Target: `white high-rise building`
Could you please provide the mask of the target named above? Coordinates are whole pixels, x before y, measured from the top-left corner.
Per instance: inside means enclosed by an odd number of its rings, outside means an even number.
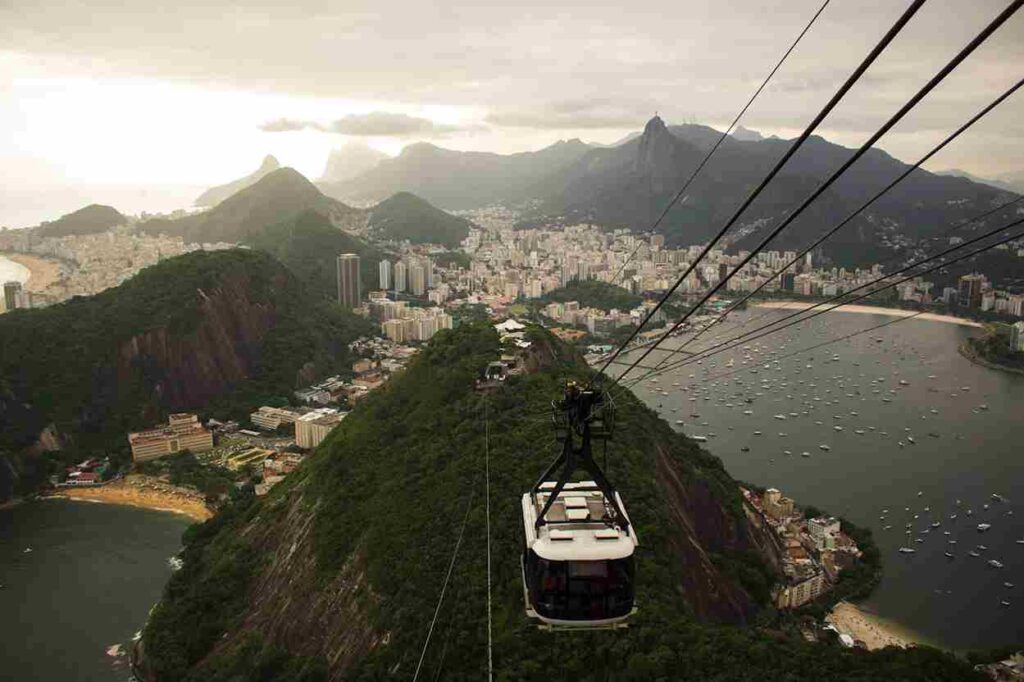
[[[386,260],[382,260],[379,264],[379,289],[386,290],[391,287],[392,273],[392,265],[390,261]]]
[[[397,292],[402,292],[406,291],[407,285],[407,267],[405,263],[401,261],[395,263],[393,270],[394,276],[394,290]]]
[[[427,287],[426,270],[422,264],[414,264],[409,269],[409,278],[410,290],[413,295],[420,296],[425,295]]]

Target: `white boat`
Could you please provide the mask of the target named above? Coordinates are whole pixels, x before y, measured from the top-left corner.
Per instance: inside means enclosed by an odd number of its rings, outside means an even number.
[[[693,435],[695,436],[691,436],[691,439],[697,442],[705,442],[707,441],[707,437],[698,435]]]
[[[783,414],[777,414],[773,416],[775,417],[774,418],[778,420],[785,420],[788,418]]]
[[[807,451],[803,451],[801,454],[802,457],[810,458],[810,453]]]
[[[980,555],[977,551],[971,550],[969,553],[970,556],[975,557],[979,557]]]
[[[944,552],[945,556],[952,559],[954,556],[953,554],[949,552]]]
[[[907,440],[910,444],[916,444],[916,443],[915,439],[911,436],[909,436],[908,435]]]
[[[977,529],[979,532],[983,532],[989,530],[991,527],[991,525],[986,523],[981,523],[977,525]]]
[[[1003,564],[995,559],[990,559],[987,563],[991,566],[995,568],[1003,568]]]
[[[831,449],[830,446],[829,446],[825,444],[821,444],[820,443],[819,448],[824,451],[828,451]]]
[[[905,553],[908,554],[914,553],[917,551],[913,548],[907,547],[902,547],[902,546],[897,550],[901,553]]]
[[[1007,588],[1013,588],[1014,586],[1014,584],[1010,582],[1004,582],[1003,585]]]

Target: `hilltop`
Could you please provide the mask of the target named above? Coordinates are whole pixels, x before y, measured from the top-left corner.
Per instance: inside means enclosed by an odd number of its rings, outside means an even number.
[[[608,452],[608,471],[622,492],[640,540],[637,564],[639,613],[622,632],[547,633],[538,630],[524,618],[519,562],[522,540],[520,497],[554,454],[548,420],[540,418],[566,378],[587,375],[581,359],[547,333],[533,328],[529,374],[513,377],[488,399],[473,391],[474,378],[500,353],[497,334],[488,324],[440,332],[406,370],[361,403],[296,472],[264,498],[243,501],[186,534],[182,569],[174,574],[142,634],[142,673],[146,680],[316,680],[412,678],[465,513],[467,526],[446,598],[423,663],[425,678],[482,679],[487,665],[486,539],[483,500],[484,452],[489,452],[494,664],[498,679],[654,680],[669,679],[729,680],[762,678],[767,672],[780,679],[846,679],[973,680],[971,667],[928,647],[870,653],[820,645],[755,627],[778,567],[778,550],[769,532],[744,512],[738,486],[717,460],[671,428],[627,392],[617,398],[617,432]]]
[[[543,300],[551,302],[562,302],[577,301],[581,308],[591,307],[607,311],[614,309],[622,311],[628,311],[640,305],[643,299],[616,285],[596,280],[571,280],[564,286],[550,291],[544,295]]]
[[[91,204],[83,208],[65,215],[51,222],[44,222],[35,229],[38,237],[59,237],[85,235],[103,232],[112,227],[125,224],[128,219],[113,207],[99,204]]]
[[[272,256],[258,251],[231,250],[193,253],[159,262],[117,287],[89,297],[77,297],[48,308],[17,311],[0,316],[0,451],[11,453],[11,461],[25,463],[30,461],[14,454],[58,448],[117,452],[125,449],[124,433],[159,422],[169,411],[217,409],[220,416],[240,414],[270,398],[288,395],[291,390],[349,364],[347,342],[366,331],[368,322],[310,297],[306,287]],[[0,465],[0,478],[9,478],[9,469]]]
[[[261,249],[273,255],[284,264],[314,292],[323,297],[335,300],[337,295],[337,255],[344,253],[355,253],[360,256],[361,276],[363,292],[377,288],[379,281],[379,262],[385,258],[384,252],[362,239],[337,229],[328,218],[313,210],[308,210],[293,218],[268,226],[246,237],[245,243],[257,249]]]
[[[292,168],[280,168],[269,173],[251,185],[240,190],[223,200],[209,211],[177,219],[153,219],[140,224],[139,229],[152,234],[180,235],[188,242],[208,243],[217,242],[242,243],[267,227],[292,219],[311,209],[327,217],[338,228],[360,229],[365,223],[365,213],[326,196],[308,180]]]
[[[368,224],[372,233],[384,239],[397,241],[408,240],[413,243],[435,243],[451,248],[457,248],[467,236],[472,225],[469,221],[441,210],[410,192],[399,192],[373,207],[370,211]]]
[[[281,168],[280,164],[274,156],[268,154],[263,160],[259,168],[252,173],[244,177],[225,184],[207,189],[194,201],[194,206],[213,207],[231,195],[254,184],[267,175]]]

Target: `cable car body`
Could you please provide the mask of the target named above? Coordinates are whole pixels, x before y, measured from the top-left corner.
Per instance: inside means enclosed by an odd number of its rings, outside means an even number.
[[[523,495],[522,502],[526,546],[522,556],[523,585],[527,616],[537,620],[545,627],[571,629],[624,627],[626,619],[636,611],[634,587],[634,553],[638,540],[631,524],[622,527],[605,522],[614,508],[594,481],[584,481],[577,483],[567,483],[547,512],[547,522],[539,526],[536,521],[557,483],[551,482],[542,483],[542,491],[536,495],[529,493]],[[619,508],[624,508],[621,499],[615,492],[615,500]]]
[[[496,361],[489,363],[485,369],[482,376],[477,382],[477,389],[483,391],[492,390],[500,387],[506,381],[508,374],[508,368],[504,362]]]
[[[626,620],[636,612],[634,555],[638,539],[619,495],[593,458],[592,441],[610,439],[613,424],[612,411],[601,393],[569,384],[563,400],[552,403],[556,438],[562,445],[562,451],[521,500],[525,541],[521,562],[526,614],[545,629],[610,629],[626,627]],[[572,481],[573,473],[580,468],[589,474],[592,480]]]

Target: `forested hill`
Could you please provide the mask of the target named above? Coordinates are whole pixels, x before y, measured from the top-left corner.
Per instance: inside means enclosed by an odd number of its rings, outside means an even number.
[[[468,220],[448,213],[437,208],[428,202],[409,192],[399,192],[378,204],[369,211],[369,227],[373,233],[385,239],[398,241],[407,240],[413,243],[431,243],[443,245],[450,248],[458,247],[468,235],[471,224]]]
[[[360,257],[361,280],[364,293],[379,286],[379,262],[387,256],[381,250],[364,240],[341,230],[334,226],[329,218],[314,210],[309,210],[295,216],[251,232],[244,240],[245,244],[272,254],[285,265],[316,294],[323,298],[337,300],[337,255],[345,253],[357,253]]]
[[[44,222],[34,230],[38,237],[60,237],[85,235],[103,232],[112,227],[125,224],[128,219],[113,207],[99,204],[91,204],[51,222]]]
[[[56,447],[75,448],[93,454],[125,447],[125,432],[156,424],[170,411],[215,408],[220,416],[246,410],[274,397],[286,396],[296,387],[349,364],[347,342],[368,331],[368,322],[312,297],[307,288],[270,255],[256,251],[232,250],[196,253],[160,261],[119,286],[91,297],[77,297],[47,308],[16,311],[0,316],[0,453],[14,454]],[[10,472],[0,460],[0,486],[10,495]]]
[[[636,307],[642,302],[642,298],[619,286],[597,280],[571,280],[565,286],[553,290],[544,295],[543,300],[551,302],[565,302],[574,301],[578,302],[581,308],[590,307],[608,311],[612,309],[617,309],[621,311],[628,311]]]
[[[609,473],[621,491],[640,539],[637,566],[639,612],[624,632],[543,633],[525,619],[519,561],[523,541],[520,498],[555,453],[545,409],[567,377],[583,377],[586,371],[576,355],[544,331],[532,330],[533,350],[527,375],[512,377],[500,391],[486,397],[473,391],[474,378],[500,351],[494,328],[481,324],[439,333],[406,370],[360,404],[300,468],[264,498],[243,500],[186,534],[182,569],[172,577],[142,634],[141,664],[146,680],[340,680],[413,679],[457,538],[462,537],[451,580],[420,670],[421,679],[480,680],[487,672],[487,541],[485,527],[485,452],[489,462],[494,668],[498,680],[764,680],[969,680],[977,677],[968,666],[931,648],[866,653],[763,631],[754,626],[776,570],[777,550],[768,534],[743,514],[739,490],[718,459],[701,450],[628,394],[619,397],[617,431],[608,453]]]
[[[366,215],[364,211],[346,205],[326,196],[301,174],[293,169],[285,167],[274,170],[219,202],[210,210],[176,219],[156,218],[138,224],[140,230],[152,234],[181,235],[186,242],[203,243],[225,242],[242,243],[255,234],[269,226],[293,219],[305,212],[313,210],[328,218],[336,227],[357,230],[365,225]]]

